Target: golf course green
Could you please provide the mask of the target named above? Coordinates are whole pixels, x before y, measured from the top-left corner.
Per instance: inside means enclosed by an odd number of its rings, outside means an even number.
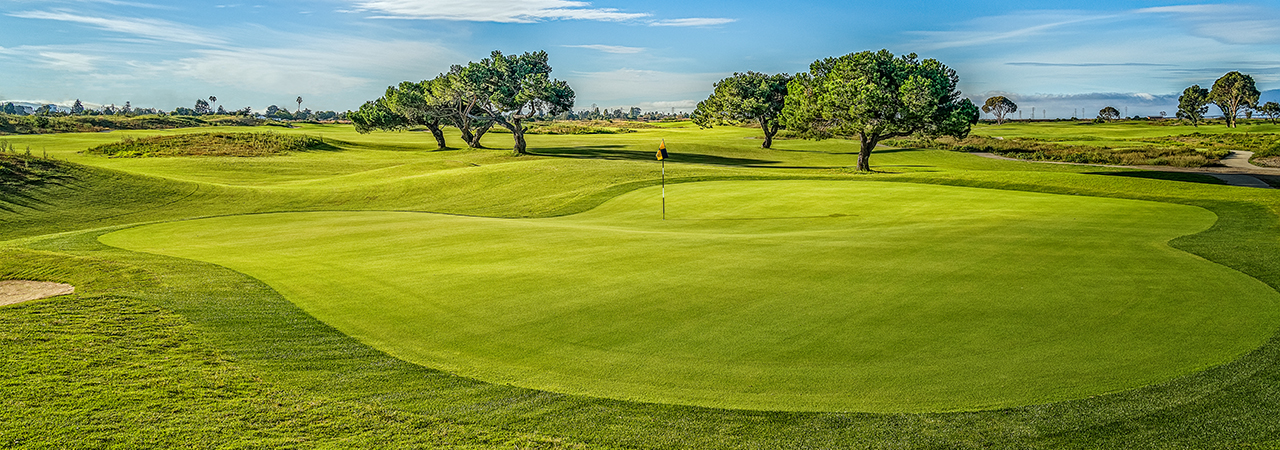
[[[238,215],[145,225],[102,235],[99,241],[119,248],[211,262],[260,279],[311,315],[370,346],[410,362],[491,383],[614,399],[753,410],[915,412],[991,409],[1063,401],[1158,383],[1232,360],[1264,343],[1280,323],[1277,292],[1258,280],[1166,245],[1169,240],[1209,229],[1217,217],[1203,208],[1156,202],[903,183],[795,180],[687,183],[668,187],[667,218],[662,220],[658,187],[633,190],[582,214],[543,219],[503,219],[403,212],[311,212]]]
[[[1280,444],[1280,334],[1280,190],[1227,186],[1209,175],[991,159],[943,149],[878,148],[870,161],[875,172],[856,172],[858,141],[781,139],[763,150],[758,129],[673,122],[613,135],[528,135],[530,155],[512,156],[510,134],[489,133],[483,150],[462,147],[457,129],[445,130],[452,147],[438,150],[426,132],[357,133],[351,125],[294,123],[294,127],[226,127],[3,136],[19,152],[0,155],[11,174],[0,180],[0,278],[73,284],[74,294],[0,307],[0,448],[323,448],[609,449],[1018,448],[1055,449],[1277,448]],[[154,136],[245,131],[314,136],[326,146],[260,157],[198,156],[115,158],[84,151],[95,146]],[[973,135],[1122,144],[1140,136],[1280,133],[1280,126],[1260,122],[1237,128],[1129,123],[978,124]],[[666,141],[666,220],[662,216],[662,167],[653,152]]]

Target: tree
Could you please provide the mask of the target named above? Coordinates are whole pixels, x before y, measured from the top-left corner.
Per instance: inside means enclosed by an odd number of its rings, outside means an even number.
[[[266,109],[265,114],[265,116],[270,117],[274,117],[275,115],[280,109],[277,105],[271,105]]]
[[[1268,117],[1274,125],[1276,123],[1276,119],[1280,114],[1280,103],[1272,101],[1273,102],[1267,102],[1259,107],[1258,108],[1258,112]]]
[[[992,114],[996,116],[998,125],[1002,125],[1004,120],[1005,115],[1017,111],[1018,107],[1014,102],[1003,96],[994,96],[987,99],[985,103],[981,108],[983,112]]]
[[[1120,112],[1116,108],[1109,106],[1101,109],[1098,114],[1098,118],[1104,120],[1116,120],[1120,118]]]
[[[375,129],[390,130],[401,130],[416,126],[424,126],[428,128],[436,140],[440,149],[446,148],[446,142],[440,126],[442,121],[448,117],[451,111],[446,100],[435,96],[436,92],[431,89],[436,80],[427,80],[416,83],[406,81],[397,86],[388,87],[383,97],[363,105],[359,110],[348,114],[359,133],[368,133]]]
[[[1220,108],[1227,123],[1228,127],[1236,128],[1236,117],[1244,110],[1255,107],[1260,95],[1253,78],[1237,71],[1233,71],[1226,74],[1215,82],[1209,94],[1209,100]]]
[[[1208,111],[1209,95],[1209,90],[1201,88],[1199,85],[1194,85],[1185,89],[1179,99],[1179,104],[1176,118],[1191,120],[1192,125],[1198,127],[1198,122],[1202,120],[1204,116]]]
[[[209,104],[206,100],[202,99],[197,99],[194,108],[195,113],[200,115],[212,113],[211,112]]]
[[[301,111],[301,107],[300,106],[303,101],[303,99],[300,95],[296,98],[296,102],[298,105],[297,111],[299,112]]]
[[[70,113],[74,115],[82,114],[85,108],[79,99],[76,99],[71,109]]]
[[[787,73],[772,75],[750,72],[744,73],[737,73],[716,83],[713,92],[708,98],[697,105],[693,115],[693,122],[703,128],[737,122],[758,122],[764,133],[762,148],[771,148],[773,137],[781,127],[780,118],[787,96],[787,84],[792,79]]]
[[[916,54],[896,56],[886,50],[875,52],[867,51],[816,61],[810,66],[810,72],[796,75],[789,84],[782,124],[806,137],[819,139],[837,135],[858,136],[861,144],[857,167],[861,171],[870,171],[869,155],[880,141],[888,138],[915,135],[930,137],[946,135],[965,138],[979,117],[978,108],[956,90],[959,78],[955,71],[934,59],[918,60]]]
[[[213,105],[217,103],[217,97],[215,96],[210,96],[208,98],[210,106],[210,111],[214,110],[213,109]],[[225,114],[225,110],[220,110],[219,114]]]
[[[513,151],[518,155],[528,154],[522,122],[532,116],[545,111],[554,115],[573,107],[575,94],[565,81],[550,79],[551,69],[546,51],[507,56],[495,50],[490,57],[478,62],[471,62],[457,69],[460,91],[465,93],[468,104],[474,105],[471,116],[489,120],[511,131],[514,141]]]
[[[449,121],[460,130],[463,139],[470,148],[482,148],[481,139],[492,126],[494,122],[479,114],[476,108],[477,104],[478,93],[469,90],[471,86],[462,78],[462,66],[453,66],[450,72],[437,77],[431,86],[434,95],[444,101],[450,110]]]

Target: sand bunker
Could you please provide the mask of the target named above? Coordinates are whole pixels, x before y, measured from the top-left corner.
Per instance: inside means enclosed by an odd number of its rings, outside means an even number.
[[[70,285],[61,283],[17,280],[0,281],[0,306],[9,305],[26,301],[70,294],[74,292],[74,287]]]

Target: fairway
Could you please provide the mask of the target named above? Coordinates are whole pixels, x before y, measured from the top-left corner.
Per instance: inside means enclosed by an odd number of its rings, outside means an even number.
[[[367,344],[405,360],[488,382],[608,398],[741,409],[897,412],[973,410],[1053,402],[1145,386],[1232,360],[1262,344],[1280,324],[1279,293],[1251,277],[1167,246],[1168,240],[1208,229],[1216,216],[1197,207],[1143,201],[887,182],[813,181],[718,181],[668,186],[668,220],[661,220],[658,188],[637,189],[582,214],[546,219],[501,219],[401,212],[321,212],[242,215],[148,225],[106,234],[100,241],[116,247],[216,263],[262,280],[312,315]]]

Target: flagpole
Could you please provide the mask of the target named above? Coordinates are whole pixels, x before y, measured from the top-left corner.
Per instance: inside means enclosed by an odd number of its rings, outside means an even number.
[[[662,219],[665,220],[665,158],[662,161]]]

